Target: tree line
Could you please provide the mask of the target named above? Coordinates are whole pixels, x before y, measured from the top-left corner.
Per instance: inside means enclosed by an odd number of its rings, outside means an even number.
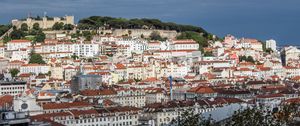
[[[205,30],[200,27],[189,25],[183,25],[170,22],[163,22],[157,19],[151,19],[143,18],[139,19],[135,18],[135,19],[116,18],[104,16],[105,17],[99,16],[90,16],[92,17],[84,18],[79,21],[78,28],[82,30],[93,29],[97,29],[101,27],[117,29],[151,29],[170,30],[175,30],[179,32],[190,31],[192,31],[200,33],[207,34]]]
[[[273,110],[265,109],[264,110],[262,106],[248,107],[242,110],[242,109],[239,110],[234,112],[234,113],[231,117],[220,122],[216,122],[211,116],[204,118],[201,114],[197,113],[196,113],[192,110],[188,110],[183,112],[180,117],[179,117],[175,120],[174,120],[170,123],[176,126],[292,126],[297,125],[297,121],[294,120],[295,117],[298,117],[299,109],[299,104],[293,103],[290,104],[285,104],[279,108],[274,108]]]

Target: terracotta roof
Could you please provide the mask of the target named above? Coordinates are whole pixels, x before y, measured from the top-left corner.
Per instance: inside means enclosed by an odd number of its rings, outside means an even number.
[[[126,69],[126,68],[123,64],[119,63],[117,64],[115,64],[117,70],[118,69]]]
[[[266,94],[264,95],[258,95],[255,97],[260,98],[273,98],[280,97],[284,97],[284,95],[282,94]]]
[[[9,95],[3,95],[5,96],[1,96],[0,99],[0,107],[4,108],[7,107],[11,107],[13,103],[13,96]]]
[[[23,73],[18,76],[20,77],[30,77],[32,75],[29,73]]]
[[[26,40],[12,40],[9,42],[14,43],[19,43],[30,42],[32,41]]]
[[[206,94],[215,93],[215,92],[212,88],[205,86],[200,86],[192,88],[186,92],[189,92],[201,94]]]
[[[300,98],[290,98],[292,99],[288,99],[282,102],[283,103],[294,103],[299,104],[300,102]]]
[[[160,81],[155,77],[151,77],[149,78],[148,78],[142,81],[143,82],[153,82]]]
[[[86,102],[73,102],[71,103],[48,103],[42,106],[44,110],[51,109],[59,109],[74,108],[79,108],[86,107],[90,107],[93,105]]]
[[[96,90],[86,89],[88,90],[84,90],[80,91],[80,94],[86,96],[93,96],[108,95],[115,95],[118,93],[116,91],[112,89],[108,89]]]

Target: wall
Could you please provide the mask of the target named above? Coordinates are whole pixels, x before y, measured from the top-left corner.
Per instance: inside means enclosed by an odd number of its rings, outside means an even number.
[[[99,30],[98,33],[101,33],[102,31],[103,34],[110,33],[114,35],[115,36],[120,36],[125,35],[127,34],[128,36],[128,32],[131,31],[131,36],[136,37],[140,37],[143,33],[144,37],[149,37],[151,33],[155,31],[159,32],[162,37],[166,37],[172,39],[174,39],[177,35],[178,33],[177,32],[173,30],[174,31],[168,30],[160,30],[138,29],[116,29],[114,30]]]

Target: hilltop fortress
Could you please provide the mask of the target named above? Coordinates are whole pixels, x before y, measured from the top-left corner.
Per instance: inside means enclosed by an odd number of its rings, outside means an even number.
[[[112,29],[114,30],[108,29],[110,30],[101,30],[97,31],[100,33],[102,32],[104,34],[112,34],[113,36],[117,36],[128,35],[130,31],[130,36],[139,36],[143,35],[146,39],[147,38],[151,35],[152,32],[158,32],[162,37],[171,38],[169,39],[173,39],[180,33],[178,33],[174,30],[166,30],[150,29]]]
[[[170,38],[168,39],[173,39],[179,34],[181,34],[174,30],[169,30],[149,29],[98,29],[97,31],[100,35],[100,33],[105,34],[111,34],[115,36],[120,36],[127,35],[132,36],[139,37],[142,35],[146,38],[148,38],[151,34],[153,32],[157,32],[163,37]],[[15,19],[11,21],[13,26],[15,26],[18,28],[20,28],[23,23],[27,24],[29,28],[32,28],[35,23],[38,23],[41,29],[51,29],[52,27],[55,23],[59,23],[61,22],[65,24],[70,24],[75,25],[74,18],[74,16],[66,16],[64,17],[45,17],[39,18],[29,17],[25,19]],[[64,30],[61,30],[57,31],[44,31],[46,34],[47,38],[55,38],[56,33],[57,34],[61,34],[65,32]],[[74,33],[77,31],[70,31],[70,33]],[[10,33],[12,30],[11,28]]]
[[[35,23],[38,23],[40,27],[44,29],[51,28],[52,28],[53,25],[58,22],[59,23],[61,22],[65,24],[70,24],[74,25],[74,16],[67,16],[63,17],[52,17],[54,18],[44,17],[39,19],[35,18],[32,18],[30,17],[24,20],[20,20],[16,19],[12,20],[12,25],[18,27],[16,28],[20,28],[21,26],[21,24],[26,23],[30,29],[31,28],[32,28]]]

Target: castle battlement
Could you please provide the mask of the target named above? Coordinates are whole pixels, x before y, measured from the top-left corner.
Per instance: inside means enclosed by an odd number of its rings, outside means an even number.
[[[38,23],[41,28],[45,29],[52,28],[53,25],[58,22],[59,23],[70,24],[74,25],[74,16],[66,16],[64,17],[54,17],[52,18],[44,17],[39,20],[38,20],[34,18],[28,18],[25,20],[20,20],[16,19],[12,20],[12,25],[18,27],[16,28],[20,28],[21,26],[21,24],[26,23],[30,29],[31,28],[32,28],[35,23]]]

